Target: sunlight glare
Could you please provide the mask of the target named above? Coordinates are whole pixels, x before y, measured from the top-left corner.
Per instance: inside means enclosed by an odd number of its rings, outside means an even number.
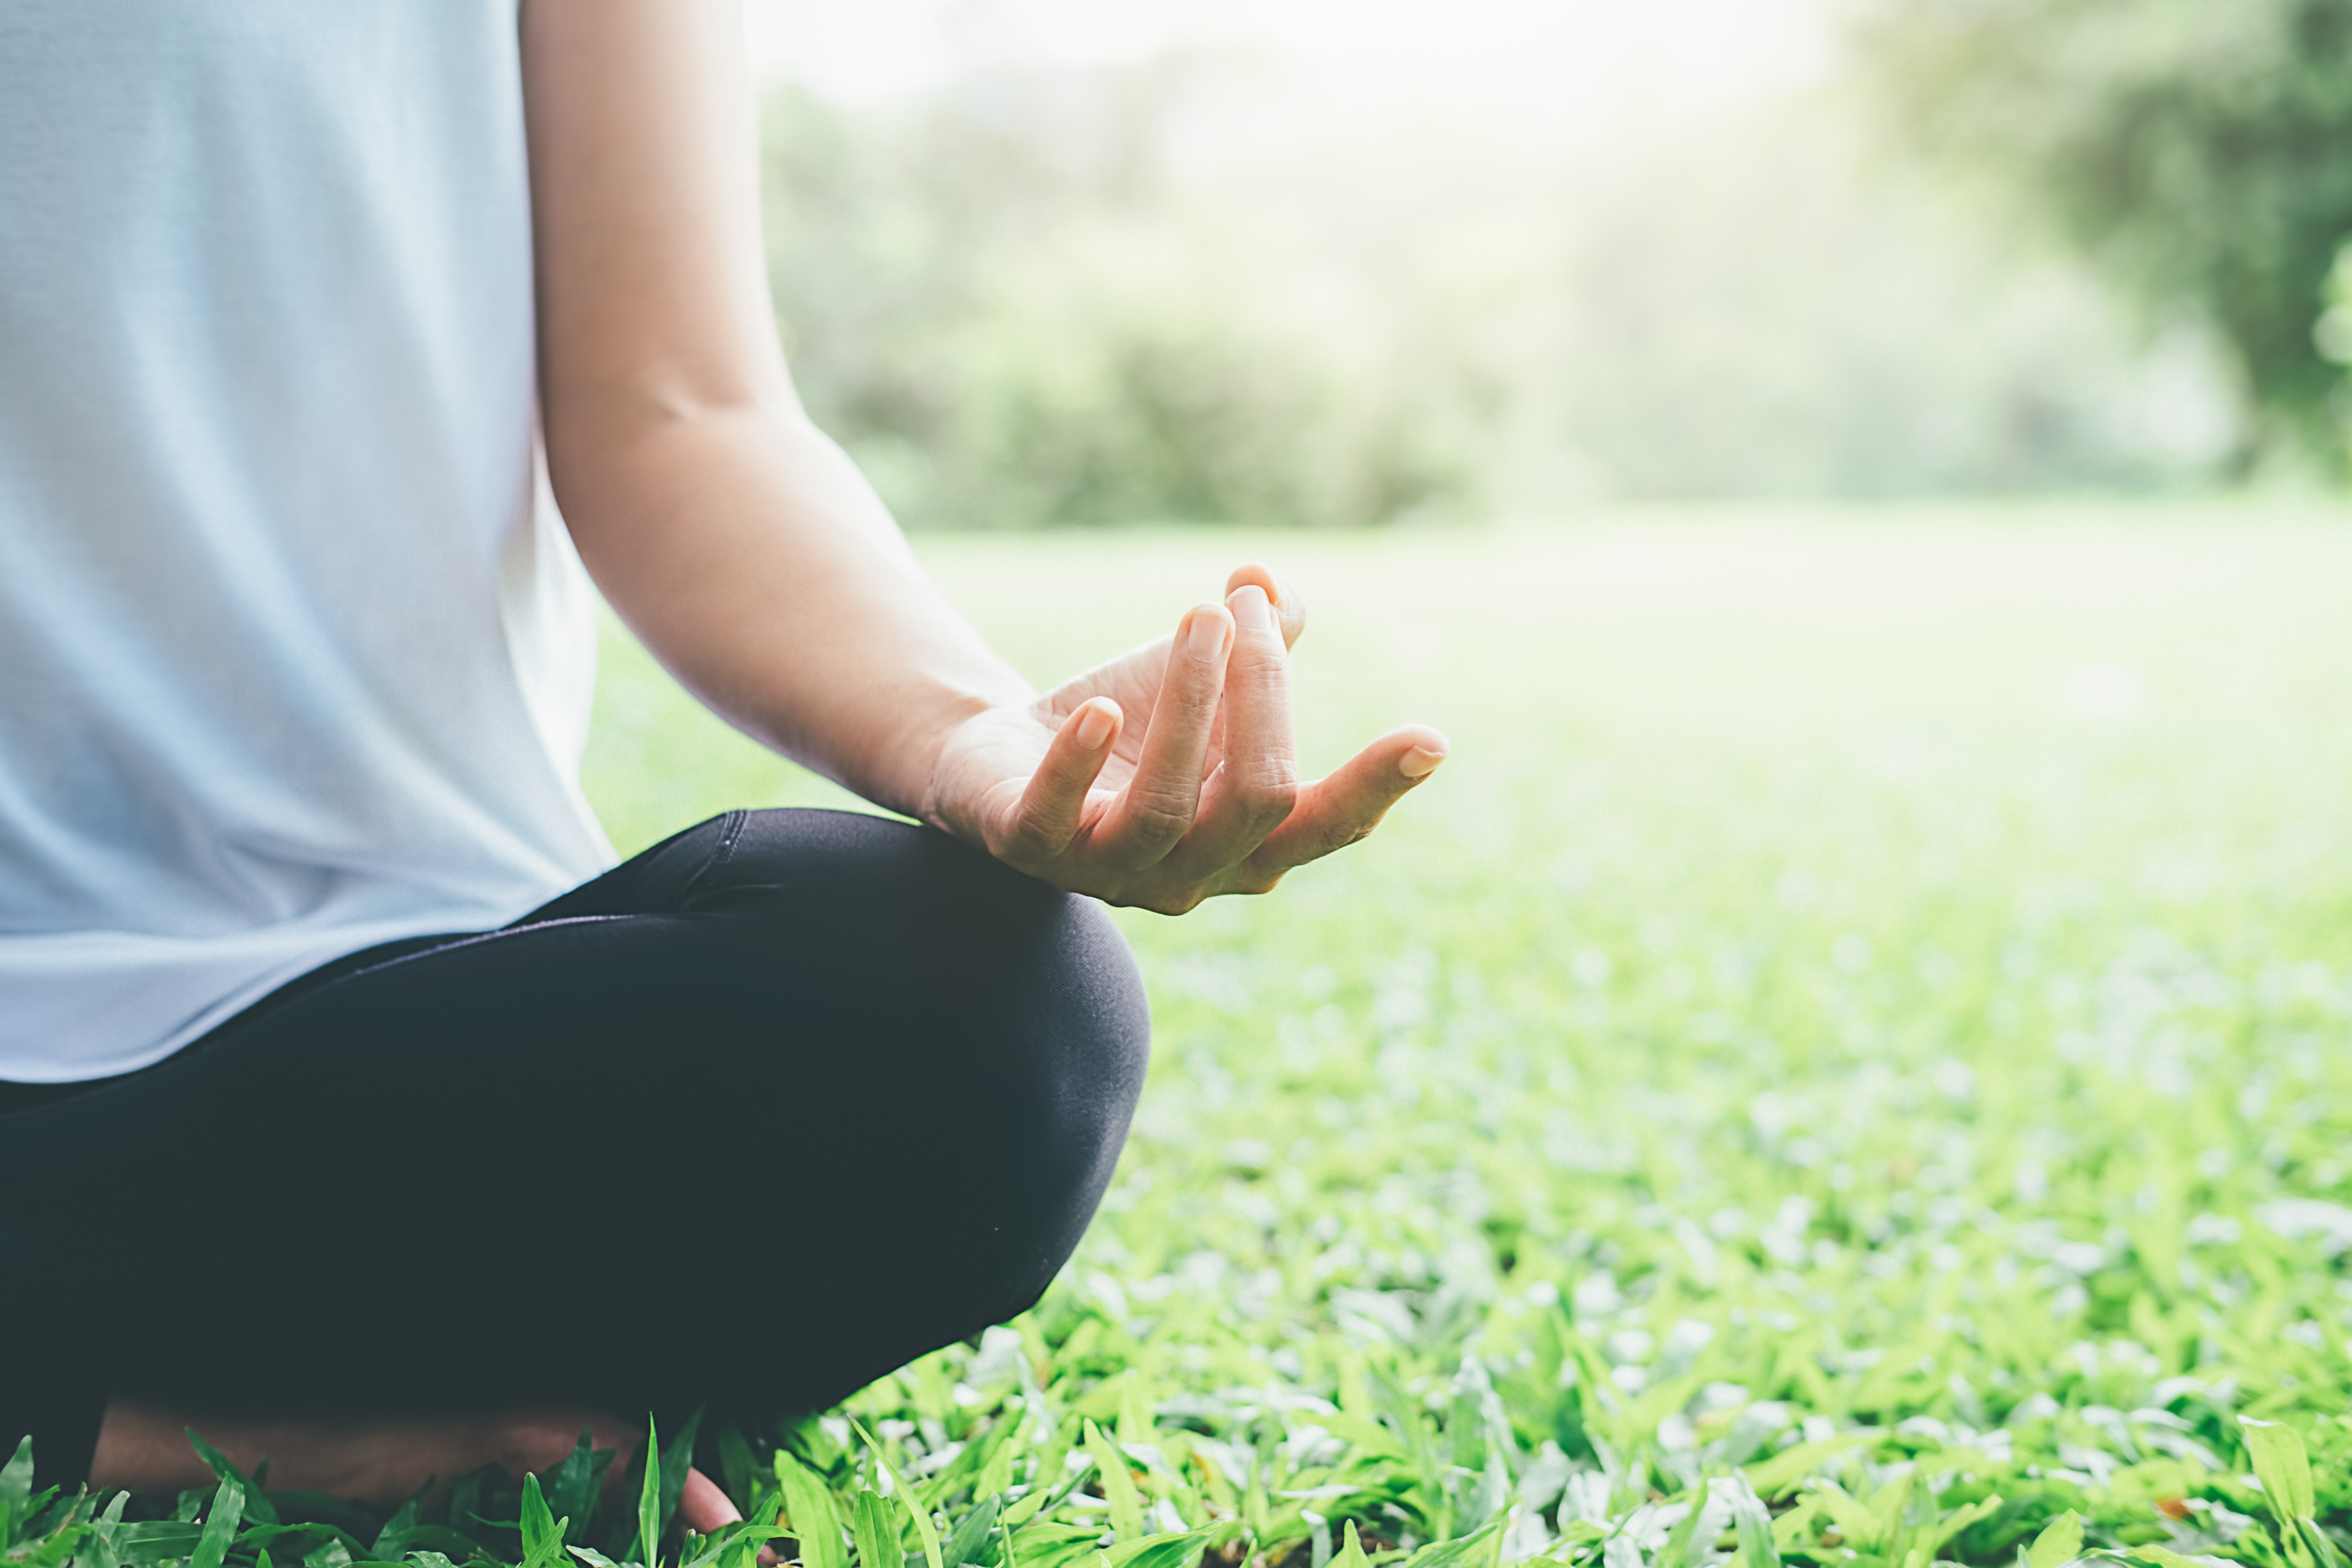
[[[1291,73],[1297,102],[1320,118],[1357,124],[1392,117],[1490,122],[1528,134],[1573,132],[1626,112],[1666,112],[1787,89],[1818,78],[1826,59],[1825,30],[1816,0],[876,0],[854,8],[811,0],[749,0],[749,42],[754,67],[764,78],[796,79],[831,96],[852,100],[905,95],[977,65],[1080,65],[1137,60],[1171,50],[1220,50],[1275,58]]]

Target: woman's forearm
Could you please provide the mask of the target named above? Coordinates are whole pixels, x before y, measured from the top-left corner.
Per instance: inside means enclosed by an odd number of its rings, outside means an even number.
[[[874,492],[800,409],[782,355],[761,256],[756,131],[735,0],[531,0],[521,14],[541,351],[541,395],[552,480],[583,558],[611,602],[667,668],[705,701],[749,732],[882,804],[932,820],[1055,887],[1176,913],[1219,891],[1265,891],[1291,868],[1361,837],[1444,756],[1444,738],[1419,725],[1391,731],[1320,781],[1298,782],[1291,732],[1286,642],[1299,631],[1299,605],[1261,565],[1236,569],[1221,602],[1193,606],[1178,627],[1059,686],[1040,701],[927,581]]]
[[[925,575],[882,503],[846,456],[793,405],[783,400],[642,411],[615,428],[550,431],[550,456],[558,498],[586,564],[608,600],[666,668],[701,700],[746,732],[884,806],[916,813],[946,730],[984,708],[1030,697],[1032,689],[994,653]]]
[[[909,811],[921,802],[941,732],[961,717],[1028,690],[925,579],[882,505],[845,458],[801,412],[782,357],[761,258],[755,118],[741,63],[740,16],[732,0],[568,0],[524,6],[522,35],[540,316],[541,386],[551,474],[575,542],[606,597],[677,678],[743,730],[882,804]]]

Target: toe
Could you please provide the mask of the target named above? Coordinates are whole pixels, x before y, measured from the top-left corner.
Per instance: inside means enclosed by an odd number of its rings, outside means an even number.
[[[677,1518],[686,1528],[697,1533],[710,1534],[726,1525],[740,1521],[742,1515],[725,1492],[698,1469],[689,1469],[678,1502]]]

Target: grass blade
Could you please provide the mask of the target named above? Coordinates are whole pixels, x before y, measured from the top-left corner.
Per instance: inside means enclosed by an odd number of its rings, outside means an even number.
[[[793,1538],[798,1542],[803,1568],[845,1568],[846,1555],[842,1537],[842,1526],[830,1489],[785,1448],[777,1449],[772,1466],[783,1498],[784,1510]]]
[[[859,1493],[853,1505],[853,1532],[856,1540],[859,1568],[905,1568],[905,1556],[889,1500],[870,1489]]]
[[[663,1455],[659,1492],[658,1532],[665,1536],[674,1521],[678,1502],[693,1463],[694,1447],[704,1413],[698,1406],[688,1417],[682,1431]]]
[[[597,1490],[604,1468],[611,1463],[611,1451],[607,1450],[601,1464],[593,1448],[591,1429],[583,1427],[572,1449],[549,1473],[545,1500],[551,1512],[575,1522],[577,1528],[567,1532],[570,1539],[584,1533],[594,1512]]]
[[[1744,1568],[1780,1568],[1780,1560],[1773,1535],[1771,1516],[1745,1475],[1735,1471],[1728,1484],[1736,1534]]]
[[[1085,1447],[1095,1462],[1103,1488],[1116,1542],[1124,1543],[1135,1541],[1143,1534],[1143,1504],[1125,1458],[1090,1419],[1083,1426]]]
[[[2026,1554],[2027,1568],[2061,1568],[2080,1557],[2084,1531],[2082,1518],[2074,1510],[2068,1510],[2058,1516],[2038,1534]]]
[[[1673,1528],[1653,1559],[1653,1568],[1687,1568],[1691,1561],[1692,1547],[1706,1506],[1708,1493],[1703,1482],[1692,1490],[1689,1510]]]
[[[2313,1517],[2315,1512],[2315,1495],[2307,1453],[2300,1435],[2287,1426],[2242,1416],[2238,1417],[2257,1478],[2262,1481],[2267,1504],[2284,1525]]]
[[[190,1568],[222,1568],[243,1513],[245,1501],[244,1488],[235,1479],[221,1480],[191,1560]]]
[[[562,1557],[570,1521],[569,1516],[559,1520],[546,1503],[535,1475],[526,1474],[523,1483],[519,1515],[519,1526],[525,1553],[520,1568],[546,1568]]]
[[[32,1436],[28,1435],[21,1439],[13,1456],[5,1466],[0,1466],[0,1509],[6,1509],[8,1518],[22,1519],[30,1498],[35,1470]],[[9,1544],[7,1529],[0,1528],[0,1545]]]
[[[204,1438],[191,1426],[184,1429],[190,1445],[219,1480],[236,1482],[244,1499],[244,1517],[258,1524],[274,1525],[281,1522],[278,1513],[257,1481],[243,1471],[220,1450]]]
[[[853,1422],[853,1426],[872,1452],[877,1465],[890,1478],[896,1496],[912,1520],[928,1568],[943,1568],[941,1546],[934,1525],[920,1498],[890,1464],[877,1442],[862,1424]]]
[[[638,1505],[639,1540],[639,1562],[646,1568],[656,1568],[656,1551],[660,1538],[661,1465],[657,1430],[653,1418],[649,1415],[647,1437],[644,1450],[644,1468]]]
[[[1108,1568],[1187,1568],[1188,1564],[1202,1560],[1203,1550],[1212,1545],[1218,1532],[1216,1528],[1198,1531],[1156,1534],[1121,1542],[1101,1555]]]
[[[987,1552],[1001,1510],[1001,1498],[992,1494],[983,1494],[976,1505],[955,1528],[943,1547],[943,1556],[947,1568],[987,1567]]]

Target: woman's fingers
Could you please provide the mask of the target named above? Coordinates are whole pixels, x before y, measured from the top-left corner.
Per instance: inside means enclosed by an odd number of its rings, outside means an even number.
[[[1231,595],[1226,605],[1235,626],[1234,645],[1226,661],[1223,687],[1223,764],[1212,781],[1195,822],[1165,868],[1180,880],[1205,880],[1243,860],[1290,815],[1297,791],[1287,657],[1273,606],[1263,586],[1252,581]]]
[[[1304,628],[1306,615],[1304,601],[1296,589],[1262,563],[1250,563],[1235,568],[1230,574],[1224,589],[1228,604],[1241,588],[1255,584],[1265,593],[1275,608],[1286,648],[1295,644]]]
[[[1198,809],[1204,763],[1216,716],[1234,623],[1222,605],[1202,605],[1187,614],[1173,640],[1132,779],[1090,839],[1090,846],[1111,868],[1133,871],[1156,864],[1185,836]]]
[[[1242,868],[1244,886],[1265,888],[1287,870],[1327,855],[1369,835],[1392,805],[1433,773],[1449,751],[1446,737],[1431,727],[1415,725],[1388,732],[1324,779],[1301,786],[1295,807],[1286,821],[1269,836]]]
[[[1175,912],[1213,891],[1264,890],[1288,870],[1369,835],[1392,804],[1433,772],[1447,752],[1444,736],[1423,725],[1391,731],[1323,781],[1299,785],[1293,742],[1287,649],[1304,626],[1304,605],[1297,594],[1261,563],[1250,563],[1232,573],[1226,604],[1194,607],[1165,644],[1137,649],[1105,669],[1132,668],[1139,715],[1122,742],[1127,716],[1093,679],[1097,692],[1064,720],[1011,811],[998,854],[1012,863],[1113,900]],[[1115,752],[1128,781],[1105,810],[1094,791]]]
[[[1065,720],[1038,766],[1026,784],[1014,813],[1003,855],[1014,865],[1033,865],[1057,858],[1068,848],[1082,826],[1088,793],[1112,752],[1124,717],[1118,703],[1108,697],[1095,697],[1079,705]]]

